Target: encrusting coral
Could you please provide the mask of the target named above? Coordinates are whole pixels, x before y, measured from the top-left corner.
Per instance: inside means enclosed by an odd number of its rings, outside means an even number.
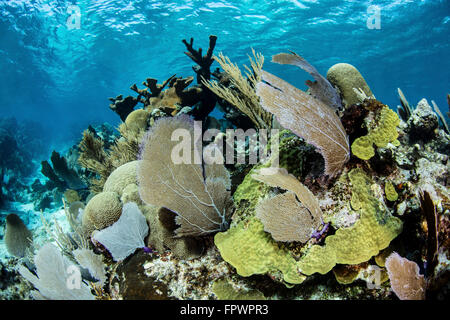
[[[397,126],[399,125],[400,121],[397,114],[386,106],[383,106],[376,115],[377,119],[375,128],[369,128],[369,132],[366,136],[358,137],[352,144],[351,149],[353,154],[359,158],[365,160],[372,158],[375,154],[374,144],[378,147],[385,147],[389,143],[399,144],[396,140],[398,136]]]
[[[353,188],[352,203],[357,203],[357,209],[360,214],[360,219],[351,227],[338,229],[335,234],[325,237],[325,246],[313,245],[303,257],[299,261],[298,265],[301,272],[308,275],[317,272],[323,274],[327,273],[337,264],[356,264],[367,261],[381,250],[387,247],[392,240],[402,231],[402,224],[401,220],[395,217],[391,216],[389,212],[381,207],[379,201],[374,196],[371,190],[372,181],[364,173],[361,169],[354,169],[348,173]]]

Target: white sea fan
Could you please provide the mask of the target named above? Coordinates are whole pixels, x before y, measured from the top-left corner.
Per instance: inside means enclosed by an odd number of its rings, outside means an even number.
[[[136,203],[132,202],[128,202],[123,207],[122,213],[118,221],[106,228],[97,232],[93,236],[94,239],[99,242],[107,248],[115,261],[123,260],[133,253],[136,249],[145,247],[144,239],[147,235],[149,230],[145,217],[139,209]]]
[[[37,276],[33,275],[23,264],[19,268],[19,273],[27,280],[31,282],[38,291],[32,291],[33,298],[37,300],[94,300],[95,296],[90,292],[90,287],[81,281],[81,274],[78,272],[78,285],[73,286],[67,285],[71,278],[77,281],[77,269],[73,263],[61,253],[57,247],[50,243],[46,243],[37,253],[34,259]]]
[[[72,252],[77,262],[84,268],[88,269],[91,276],[98,280],[102,286],[106,280],[105,266],[103,262],[102,256],[95,254],[91,249],[77,249]]]

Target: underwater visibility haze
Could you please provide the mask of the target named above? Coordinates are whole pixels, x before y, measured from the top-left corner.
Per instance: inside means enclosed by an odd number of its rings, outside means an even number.
[[[369,299],[374,300],[444,300],[449,298],[450,282],[449,118],[450,102],[450,2],[445,0],[372,1],[326,0],[222,1],[0,0],[0,298],[7,300],[39,299],[108,300],[124,299],[283,300]]]

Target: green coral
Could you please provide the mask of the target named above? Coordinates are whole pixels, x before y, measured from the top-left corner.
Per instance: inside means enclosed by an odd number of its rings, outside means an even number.
[[[392,201],[396,201],[398,198],[398,194],[395,189],[395,188],[391,182],[389,181],[388,180],[385,184],[385,193],[387,200]]]
[[[270,186],[263,183],[257,181],[251,177],[255,172],[257,170],[264,167],[270,167],[270,161],[264,164],[254,166],[251,171],[247,174],[241,184],[237,188],[233,196],[234,204],[235,202],[236,211],[233,216],[233,222],[237,222],[245,219],[249,217],[254,215],[254,210],[260,198],[261,198],[270,191]]]
[[[357,138],[353,143],[351,147],[352,153],[359,158],[363,160],[367,160],[373,157],[375,154],[374,144],[378,147],[386,147],[388,143],[393,142],[391,143],[397,144],[398,133],[396,128],[400,122],[398,115],[388,107],[386,105],[380,110],[379,119],[375,128],[369,131],[368,135]]]
[[[323,274],[327,273],[337,264],[358,264],[367,261],[381,250],[387,247],[392,240],[402,231],[402,222],[397,218],[392,216],[382,207],[377,199],[372,193],[370,187],[372,183],[371,179],[365,175],[361,169],[357,168],[348,173],[353,189],[353,196],[357,197],[358,201],[351,201],[359,203],[360,209],[360,218],[352,227],[338,229],[335,234],[327,237],[324,246],[313,245],[305,255],[299,260],[298,265],[302,273],[309,275],[317,272]]]
[[[253,217],[247,221],[243,221],[225,232],[217,233],[214,238],[215,244],[219,250],[222,258],[236,268],[237,273],[242,276],[247,277],[256,274],[262,274],[280,271],[285,282],[292,284],[297,284],[303,282],[305,277],[297,271],[296,261],[285,248],[280,248],[268,233],[264,232],[263,224],[257,219]]]
[[[213,283],[212,287],[213,293],[217,296],[218,300],[267,300],[264,296],[260,291],[256,290],[251,290],[247,291],[235,289],[228,281],[221,279],[223,280],[218,280]]]

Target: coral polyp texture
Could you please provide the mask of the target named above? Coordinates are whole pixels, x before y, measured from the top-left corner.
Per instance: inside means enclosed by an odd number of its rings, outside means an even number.
[[[176,58],[164,60],[171,66],[194,63],[191,73],[182,75],[171,69],[160,81],[148,74],[140,89],[135,83],[130,89],[135,96],[117,95],[105,109],[120,123],[90,125],[66,151],[53,151],[49,160],[33,161],[41,165],[33,181],[21,171],[30,160],[20,148],[21,137],[0,120],[0,144],[4,152],[0,157],[0,203],[6,227],[0,241],[4,243],[4,260],[0,261],[1,297],[27,299],[83,299],[112,300],[143,299],[223,299],[228,300],[327,299],[448,300],[450,229],[449,157],[450,141],[444,115],[435,102],[407,100],[408,90],[393,90],[399,94],[398,114],[382,101],[376,86],[371,89],[359,71],[349,63],[337,63],[329,69],[326,78],[320,74],[326,59],[316,67],[295,52],[275,54],[267,65],[263,54],[249,48],[250,64],[242,69],[231,59],[233,52],[214,53],[215,48],[223,45],[216,36],[210,35],[204,52],[192,39],[173,42],[185,50]],[[290,70],[307,78],[305,91],[288,83]],[[276,68],[276,76],[265,69]],[[5,158],[4,153],[12,153],[15,157]]]

